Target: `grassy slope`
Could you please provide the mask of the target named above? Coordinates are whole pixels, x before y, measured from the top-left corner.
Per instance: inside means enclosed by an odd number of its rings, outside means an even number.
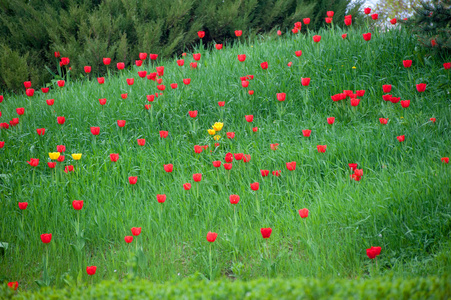
[[[98,265],[94,281],[115,276],[122,278],[127,273],[129,252],[135,253],[135,244],[125,245],[124,238],[133,226],[143,226],[143,232],[137,239],[144,252],[134,270],[140,276],[159,281],[188,276],[197,271],[209,274],[207,231],[219,232],[218,240],[212,245],[216,276],[232,276],[243,279],[256,278],[268,273],[264,242],[259,231],[261,227],[273,227],[273,232],[268,244],[271,254],[271,276],[357,277],[365,275],[371,267],[364,249],[377,245],[383,248],[376,273],[393,272],[401,277],[449,272],[449,249],[451,176],[449,166],[440,162],[440,157],[449,156],[451,109],[449,98],[449,73],[443,69],[441,60],[434,58],[424,59],[408,33],[395,31],[382,35],[373,34],[371,42],[364,42],[361,31],[350,31],[345,41],[337,30],[321,32],[322,41],[315,45],[310,37],[263,37],[250,45],[237,45],[218,51],[200,51],[202,58],[197,69],[188,68],[192,58],[189,54],[184,67],[177,66],[175,60],[157,63],[165,66],[165,95],[154,100],[152,115],[144,108],[147,95],[157,91],[155,82],[137,77],[137,69],[150,70],[149,66],[134,69],[106,79],[101,87],[95,79],[54,89],[47,95],[37,94],[29,101],[26,96],[6,98],[0,105],[3,123],[16,116],[15,107],[26,108],[18,127],[0,131],[1,137],[7,144],[0,151],[1,184],[0,241],[8,242],[10,247],[0,263],[0,279],[19,282],[26,287],[41,276],[44,247],[39,237],[42,233],[53,233],[49,263],[53,284],[61,285],[66,275],[88,281],[84,268],[88,265]],[[235,161],[229,179],[223,167],[217,170],[210,164],[214,160],[222,160],[228,151],[252,154],[249,164]],[[73,199],[84,199],[85,205],[79,215],[86,242],[79,261],[77,252],[69,245],[76,243],[75,226],[78,217],[71,205]],[[345,89],[367,90],[358,107],[352,110],[348,100],[336,104],[329,97]],[[67,146],[66,160],[54,173],[45,165],[48,155],[59,143]],[[382,100],[382,84],[393,84],[392,95],[411,100],[409,109]],[[224,121],[220,148],[214,149],[206,131],[216,121]],[[350,182],[348,165],[357,162],[365,174],[360,182]],[[197,199],[195,183],[188,193],[181,187],[184,182],[193,182],[192,173],[203,173]],[[236,208],[238,228],[234,234],[233,206],[228,201],[229,194],[240,194],[241,200]],[[240,76],[255,74],[248,87],[256,92],[251,96],[241,87]],[[261,213],[257,214],[255,193],[248,186],[253,181],[260,182],[259,198]],[[259,169],[282,170],[282,176],[262,178]],[[195,144],[210,144],[210,149],[197,156],[193,150]],[[244,117],[252,113],[258,133],[253,133]],[[306,207],[310,210],[309,218],[301,220],[296,210]],[[193,132],[188,110],[199,110]],[[23,217],[16,204],[27,200],[30,204]],[[297,161],[297,171],[288,172],[284,164],[290,161]],[[414,83],[428,83],[426,93],[419,94]],[[100,126],[102,132],[95,139],[90,132],[89,126]],[[41,159],[36,170],[25,162],[32,157]],[[68,164],[75,164],[75,173],[67,175],[61,170]],[[162,170],[165,163],[174,163],[174,173],[168,174]],[[167,194],[167,201],[161,206],[156,200],[156,194]],[[402,59],[413,59],[412,69],[402,68]],[[84,153],[81,161],[72,161],[69,153]],[[311,77],[310,87],[301,86],[300,77]],[[109,153],[120,153],[118,163],[110,163]],[[129,186],[127,176],[139,176],[137,185]],[[159,138],[158,130],[169,130],[169,137],[164,140]],[[317,144],[328,145],[326,154],[317,153]],[[288,94],[285,102],[276,101],[278,91]],[[236,131],[235,140],[225,140],[225,132]],[[66,116],[66,124],[58,126],[55,116]],[[119,129],[115,123],[120,119],[127,120],[126,128]],[[301,129],[312,129],[311,138],[302,137]],[[336,123],[331,126],[325,121],[328,116],[336,116]],[[136,138],[146,138],[146,146],[138,147]],[[258,66],[263,60],[270,63],[266,72]],[[381,117],[391,118],[385,127],[377,121]],[[36,128],[47,128],[45,136],[37,136]],[[244,64],[237,61],[237,54],[247,54]],[[135,84],[130,88],[124,79],[135,77]],[[399,143],[395,136],[406,134],[406,142]],[[270,143],[281,143],[277,151],[270,150]],[[55,98],[55,106],[49,107],[44,100]],[[105,107],[99,105],[98,98],[108,98]],[[191,85],[184,86],[181,78],[191,78]],[[294,56],[295,49],[304,51],[300,59]],[[170,90],[169,83],[179,83],[177,90]],[[120,93],[129,93],[127,100],[121,100]],[[225,107],[219,108],[217,101],[226,101]],[[428,121],[435,116],[436,124]]]

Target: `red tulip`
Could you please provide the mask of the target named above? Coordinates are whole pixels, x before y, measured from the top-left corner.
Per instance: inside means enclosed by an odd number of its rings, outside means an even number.
[[[394,25],[397,23],[397,19],[395,18],[394,18],[390,20],[390,23]]]
[[[133,236],[125,236],[124,239],[126,243],[131,243],[133,240]]]
[[[286,97],[286,93],[277,93],[277,100],[280,101],[285,101]]]
[[[194,69],[197,68],[197,62],[192,62],[191,64],[190,62],[190,67]]]
[[[52,106],[54,103],[54,99],[49,99],[45,101],[47,102],[46,103],[50,106]]]
[[[372,14],[371,17],[373,20],[377,20],[378,18],[378,14]]]
[[[99,84],[104,84],[105,78],[103,77],[98,77],[97,80]]]
[[[184,185],[183,183],[183,188],[186,190],[190,190],[191,188],[191,184],[189,183],[185,183]]]
[[[61,56],[59,51],[55,52],[54,53],[55,58],[59,58]]]
[[[106,98],[103,98],[99,99],[100,106],[101,105],[105,105],[107,100]]]
[[[267,177],[269,174],[269,170],[260,170],[262,178],[263,177]]]
[[[173,170],[173,164],[165,164],[164,166],[164,170],[169,173],[171,173]]]
[[[45,128],[40,128],[36,129],[38,135],[44,135],[45,133]]]
[[[243,153],[235,153],[234,156],[235,160],[242,160],[242,159],[244,155]]]
[[[28,89],[26,89],[26,94],[28,97],[32,97],[34,94],[35,90],[30,88]]]
[[[296,51],[295,50],[295,54],[298,58],[299,57],[302,55],[302,51],[300,50]]]
[[[19,124],[19,118],[14,118],[10,121],[9,122],[11,126],[15,126]]]
[[[334,11],[327,11],[327,16],[331,18],[334,16]]]
[[[0,141],[0,149],[4,147],[5,143],[4,141]]]
[[[334,124],[335,120],[335,117],[328,117],[327,119],[327,123],[331,125]]]
[[[48,162],[47,161],[48,167],[52,169],[56,167],[56,162]]]
[[[225,105],[225,101],[219,101],[218,104],[221,108],[222,107]]]
[[[299,210],[299,214],[301,218],[307,218],[308,216],[309,210],[306,208],[301,209]]]
[[[146,142],[146,140],[144,139],[137,139],[137,142],[139,146],[144,146]]]
[[[380,123],[384,125],[386,125],[388,121],[388,118],[379,118]]]
[[[366,249],[367,256],[371,259],[377,258],[375,257],[379,255],[380,255],[381,249],[381,247],[372,247],[368,249]]]
[[[294,25],[294,27],[300,30],[301,30],[302,24],[301,22],[296,22]]]
[[[249,154],[244,154],[243,158],[243,162],[246,163],[250,161],[251,159],[251,155]]]
[[[158,66],[157,68],[156,66],[157,74],[160,78],[161,77],[164,75],[164,66]]]
[[[149,54],[150,59],[153,60],[157,60],[158,56],[158,54]]]
[[[57,123],[61,125],[65,123],[65,117],[63,116],[58,116],[57,119]]]
[[[157,194],[157,199],[158,203],[164,203],[166,200],[166,195],[164,194]]]
[[[137,182],[138,177],[136,176],[131,176],[127,179],[129,179],[129,183],[132,185],[135,185]]]
[[[62,57],[60,62],[60,66],[64,66],[69,64],[70,63],[70,59],[67,57]]]
[[[198,111],[196,110],[194,111],[189,111],[189,115],[192,119],[193,118],[197,117],[198,113]]]
[[[265,70],[266,69],[268,68],[268,62],[262,62],[261,64],[261,68]]]
[[[371,40],[371,33],[366,33],[362,34],[365,41],[367,41]]]
[[[248,91],[249,95],[253,95],[254,93],[254,91],[252,90],[250,90]]]
[[[409,107],[410,103],[410,100],[405,100],[401,101],[401,105],[404,109],[405,108]]]
[[[346,39],[347,35],[348,34],[343,34],[341,35],[342,39]]]
[[[151,106],[150,104],[147,104],[143,106],[146,108],[144,109],[148,110],[152,107]]]
[[[126,123],[126,120],[117,120],[118,127],[124,127]]]
[[[302,130],[303,136],[305,137],[309,137],[311,134],[311,130],[307,130],[309,129],[305,130]]]
[[[449,162],[449,157],[444,157],[440,159],[442,160],[441,161],[444,163],[448,164]]]
[[[233,165],[232,163],[224,163],[224,165],[223,165],[225,170],[231,170]]]
[[[328,25],[329,24],[333,22],[331,21],[334,19],[327,17],[326,16],[325,21]]]
[[[4,122],[2,123],[0,123],[0,128],[4,129],[8,129],[9,128],[9,124]]]
[[[352,25],[352,18],[346,18],[345,16],[344,22],[346,26],[348,26]]]
[[[111,58],[103,58],[103,61],[104,65],[109,65],[111,62]]]
[[[259,183],[257,182],[252,183],[250,185],[251,189],[255,191],[259,190]]]
[[[201,57],[201,54],[199,53],[195,53],[197,54],[193,54],[193,59],[197,61],[199,61]]]
[[[23,115],[24,113],[24,108],[16,108],[16,111],[18,115]],[[1,112],[0,115],[1,117]]]
[[[8,282],[8,284],[7,284],[9,288],[13,290],[17,290],[18,286],[18,282],[16,281],[14,282]]]
[[[179,86],[178,85],[177,83],[174,83],[170,84],[170,85],[172,89],[175,89]]]
[[[249,84],[249,82],[247,81],[242,81],[242,86],[243,88],[247,88]]]
[[[141,60],[135,60],[136,67],[137,65],[138,67],[142,66],[143,61]]]
[[[217,237],[218,234],[213,232],[208,232],[207,235],[207,241],[211,243],[215,241]]]
[[[360,99],[355,98],[351,98],[353,99],[350,99],[351,106],[358,106],[358,105],[360,101]]]
[[[425,91],[427,85],[424,83],[419,83],[421,84],[417,84],[416,87],[417,91],[420,92],[420,93]]]
[[[70,166],[66,166],[64,172],[66,173],[73,172],[74,168],[74,166],[72,165],[68,165]]]
[[[121,94],[121,98],[123,99],[127,99],[128,95],[126,92],[125,94]]]
[[[325,153],[327,148],[327,145],[317,145],[317,149],[319,153]]]
[[[163,138],[167,138],[168,136],[168,131],[159,131],[160,137]]]
[[[59,80],[58,82],[57,80],[57,85],[60,87],[64,87],[65,83],[65,81],[63,80]]]
[[[111,163],[112,162],[117,162],[117,161],[119,158],[119,154],[115,153],[111,153],[110,156]]]
[[[240,54],[238,55],[238,59],[240,62],[244,62],[246,58],[246,55],[244,54]]]
[[[272,229],[270,228],[261,228],[261,231],[262,237],[266,239],[270,237],[272,232]]]
[[[97,267],[95,266],[87,266],[86,270],[88,275],[92,276],[93,275],[97,272],[96,271]]]
[[[49,92],[49,88],[47,87],[43,88],[41,88],[41,91],[44,93],[48,93]],[[1,100],[0,102],[1,104]]]
[[[121,62],[118,62],[117,64],[117,68],[120,70],[124,69],[125,67],[125,63]]]
[[[397,136],[397,140],[400,142],[404,142],[405,140],[405,135],[401,135],[403,136]]]
[[[242,35],[242,30],[235,30],[235,34],[238,38],[239,37]]]
[[[57,160],[59,162],[64,162],[65,158],[65,156],[64,155],[60,155]]]
[[[403,60],[403,66],[406,68],[410,68],[412,64],[412,60]]]
[[[223,48],[223,44],[215,44],[215,46],[217,50],[221,50]]]
[[[193,174],[193,180],[196,182],[200,182],[202,179],[202,174],[200,173],[197,173]]]
[[[41,234],[41,241],[46,244],[51,242],[52,236],[52,234],[50,233],[48,234]]]
[[[355,170],[357,168],[358,164],[356,163],[350,163],[348,164],[351,171]]]
[[[147,73],[147,71],[138,71],[138,75],[141,79],[142,78],[146,77]]]
[[[229,152],[225,155],[225,160],[226,162],[231,163],[233,160],[233,154]]]
[[[195,145],[194,148],[195,153],[197,153],[197,154],[201,153],[203,149],[202,148],[201,146],[197,145]]]
[[[364,11],[365,14],[370,14],[371,10],[371,8],[365,8]]]
[[[75,210],[81,210],[83,207],[83,200],[73,200],[72,205]]]
[[[199,38],[201,38],[201,39],[205,36],[205,32],[203,31],[198,31],[197,33]]]
[[[151,72],[153,73],[149,73],[147,76],[147,79],[155,81],[157,76],[157,73],[155,72]]]
[[[27,202],[20,202],[18,203],[19,209],[24,210],[27,208],[28,204]]]
[[[84,72],[86,73],[90,73],[92,68],[90,67],[92,66],[84,66]]]
[[[270,144],[271,151],[272,150],[277,150],[279,145],[280,144],[276,143],[274,144]]]
[[[231,195],[230,195],[229,199],[231,204],[237,204],[239,202],[240,198],[240,196],[238,195],[233,194]]]
[[[359,97],[363,97],[366,91],[364,90],[357,90],[356,92],[356,96]]]
[[[445,70],[447,70],[451,68],[451,62],[446,62],[448,63],[444,63],[443,66]]]
[[[163,91],[165,90],[165,85],[158,85],[157,88],[158,90]]]
[[[215,168],[217,168],[221,166],[221,161],[213,161],[212,163]]]
[[[400,97],[390,97],[390,100],[391,102],[396,104],[397,103],[400,101]]]
[[[228,139],[233,139],[235,136],[235,132],[227,132],[226,134]]]
[[[141,60],[145,60],[147,57],[147,53],[139,53],[139,59]]]
[[[100,127],[90,127],[91,133],[94,135],[99,135],[100,131]]]
[[[430,118],[430,121],[434,123],[436,122],[436,118]]]
[[[321,36],[319,35],[314,35],[313,37],[313,41],[316,43],[320,42],[321,38]]]
[[[391,85],[384,85],[382,86],[383,90],[383,93],[389,93],[391,91],[392,87]]]
[[[277,171],[272,171],[272,175],[278,177],[281,175],[281,170],[275,170]]]
[[[292,162],[287,162],[286,165],[287,170],[292,171],[294,171],[296,168],[296,162],[294,161]]]
[[[252,128],[253,132],[257,132],[258,131],[258,127],[254,127]]]
[[[301,81],[302,86],[308,86],[310,82],[310,78],[302,78]]]
[[[127,78],[126,80],[128,85],[130,86],[134,84],[134,78]]]
[[[253,122],[253,115],[245,115],[245,117],[246,121],[250,123],[251,122]]]

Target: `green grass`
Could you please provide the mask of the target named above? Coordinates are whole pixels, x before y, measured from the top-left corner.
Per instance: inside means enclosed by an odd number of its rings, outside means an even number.
[[[341,38],[342,31],[336,27],[334,32],[321,30],[322,41],[316,45],[310,36],[265,36],[246,44],[225,45],[223,51],[198,49],[202,56],[197,69],[190,69],[191,53],[185,58],[185,66],[179,68],[175,59],[134,68],[106,78],[102,86],[95,79],[67,82],[64,88],[53,87],[48,95],[37,91],[32,99],[25,96],[6,96],[0,106],[2,123],[16,116],[15,107],[25,107],[18,126],[0,130],[0,140],[6,143],[0,151],[0,242],[9,243],[0,260],[0,281],[19,281],[22,290],[37,287],[33,282],[43,277],[43,256],[49,251],[48,272],[51,286],[61,287],[71,280],[79,284],[115,278],[120,280],[131,274],[157,282],[187,277],[198,272],[210,278],[208,231],[218,232],[218,238],[212,245],[213,278],[229,278],[247,280],[263,277],[363,278],[382,276],[409,277],[445,274],[450,271],[451,187],[450,165],[441,162],[441,157],[450,156],[451,137],[449,127],[451,120],[450,73],[441,66],[451,58],[427,57],[409,33],[402,30],[374,34],[370,42],[364,42],[361,30],[350,29],[346,41]],[[165,92],[152,103],[152,111],[145,110],[146,95],[158,92],[155,81],[138,78],[137,70],[153,71],[156,65],[164,65]],[[251,154],[250,163],[234,162],[229,176],[223,167],[215,170],[211,161],[223,160],[227,152]],[[330,96],[343,90],[367,90],[358,107],[352,108],[348,100],[333,102]],[[47,168],[48,154],[61,144],[66,145],[66,160],[53,170]],[[412,100],[408,108],[382,100],[382,84],[393,84],[391,95]],[[207,131],[217,120],[224,123],[218,149]],[[351,181],[348,163],[358,163],[364,174],[359,182]],[[366,249],[372,246],[382,246],[377,265],[366,256]],[[128,246],[123,237],[131,234],[130,227],[142,227],[142,233]],[[281,176],[260,177],[260,169],[281,170]],[[234,208],[229,201],[230,194],[241,195],[234,220]],[[254,75],[247,89],[242,88],[239,76]],[[264,240],[259,232],[261,227],[272,227],[270,239]],[[44,245],[40,239],[42,233],[53,233],[51,244]],[[85,266],[98,266],[96,274],[88,279]],[[75,211],[71,204],[75,200],[84,200],[83,210]],[[31,158],[40,158],[39,167],[33,168],[25,162]],[[302,208],[309,208],[309,218],[301,219],[297,211]],[[415,83],[427,83],[427,91],[418,94]],[[163,164],[174,163],[174,173],[164,173]],[[200,154],[194,154],[194,145],[210,145]],[[296,171],[286,170],[285,162],[297,161]],[[261,183],[257,195],[249,188],[252,181]],[[285,103],[275,100],[279,91],[288,94]],[[203,173],[202,181],[197,185],[191,177],[195,173]],[[100,126],[100,135],[93,137],[89,126]],[[404,69],[402,59],[413,59],[412,68]],[[156,194],[167,194],[166,203],[158,204]],[[64,174],[64,165],[74,164],[74,173]],[[25,212],[18,209],[18,201],[30,203]],[[301,86],[301,77],[311,77],[309,87]],[[109,153],[120,153],[117,163],[110,162]],[[70,153],[83,153],[81,160],[73,162]],[[56,116],[66,116],[65,125],[57,125]],[[159,130],[169,130],[169,138],[159,138]],[[316,145],[327,145],[327,153],[318,153]],[[128,183],[128,176],[139,176],[135,186]],[[188,116],[189,110],[199,110],[195,121]],[[247,124],[244,115],[254,114],[253,124]],[[312,129],[310,138],[303,137],[301,129]],[[186,181],[193,184],[191,191],[185,191],[182,186]],[[137,138],[146,138],[145,147],[137,146]],[[380,125],[379,117],[389,117],[388,125]],[[125,128],[118,128],[116,120],[127,120]],[[37,136],[36,128],[46,128],[45,136]],[[237,54],[247,54],[244,64],[237,60]],[[260,62],[269,62],[269,70],[261,70]],[[236,132],[234,140],[226,139],[226,132]],[[136,82],[130,88],[125,81],[133,76]],[[335,125],[327,125],[326,118],[336,117]],[[182,78],[192,78],[189,87],[182,84]],[[55,98],[54,106],[47,106],[45,99]],[[105,107],[99,104],[98,98],[108,98]],[[397,142],[399,134],[407,136],[404,143]],[[270,143],[280,143],[278,150],[271,150]],[[295,49],[304,51],[301,57],[294,56]],[[174,91],[168,86],[174,82],[180,84]],[[219,107],[217,101],[226,101],[225,107]],[[128,93],[126,101],[119,96]],[[251,97],[246,90],[256,91]]]

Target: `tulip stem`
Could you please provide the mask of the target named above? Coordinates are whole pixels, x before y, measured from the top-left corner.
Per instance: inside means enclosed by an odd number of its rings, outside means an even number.
[[[210,242],[210,250],[209,255],[210,271],[210,282],[213,278],[212,277],[212,272],[213,274],[212,269],[212,246]]]
[[[256,193],[256,199],[257,213],[260,214],[260,206],[258,198],[258,195],[256,191],[255,195]]]
[[[199,198],[199,183],[196,184],[196,189],[197,191],[196,190],[197,198]]]

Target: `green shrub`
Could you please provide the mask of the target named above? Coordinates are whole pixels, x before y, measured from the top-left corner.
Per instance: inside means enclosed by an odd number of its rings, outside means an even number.
[[[143,280],[134,280],[130,279],[120,283],[116,281],[106,281],[93,286],[77,288],[73,286],[58,290],[48,288],[33,292],[32,291],[15,293],[8,289],[5,283],[0,291],[0,298],[5,299],[157,299],[265,299],[328,299],[332,298],[341,299],[448,299],[451,295],[451,281],[449,277],[433,277],[423,278],[419,277],[412,279],[395,279],[395,280],[379,278],[363,280],[338,279],[322,280],[308,278],[290,279],[263,279],[246,282],[225,280],[209,282],[192,278],[188,278],[178,282],[156,283]]]
[[[72,72],[77,78],[82,73],[84,65],[91,65],[93,75],[105,74],[106,69],[102,61],[102,57],[111,57],[113,70],[116,62],[124,62],[128,65],[134,63],[140,52],[156,53],[163,57],[168,57],[180,53],[200,42],[196,32],[203,29],[206,33],[203,43],[217,42],[222,43],[234,40],[241,41],[258,33],[280,28],[286,30],[293,27],[293,23],[307,17],[311,18],[310,30],[315,30],[325,25],[324,18],[328,10],[335,11],[334,19],[342,21],[350,0],[323,0],[319,1],[305,0],[254,0],[250,1],[232,0],[196,0],[174,1],[159,0],[145,1],[126,1],[116,0],[94,1],[67,0],[63,1],[34,1],[13,0],[2,2],[0,6],[0,36],[4,45],[13,51],[13,63],[22,65],[20,74],[9,74],[15,69],[11,69],[1,78],[9,77],[0,83],[0,89],[16,90],[26,79],[31,79],[36,88],[49,82],[51,75],[46,67],[50,68],[53,73],[57,73],[57,61],[54,56],[54,51],[59,51],[63,57],[70,57]],[[237,28],[243,30],[243,37],[236,40],[234,32]],[[29,66],[26,71],[22,71],[25,64]]]

